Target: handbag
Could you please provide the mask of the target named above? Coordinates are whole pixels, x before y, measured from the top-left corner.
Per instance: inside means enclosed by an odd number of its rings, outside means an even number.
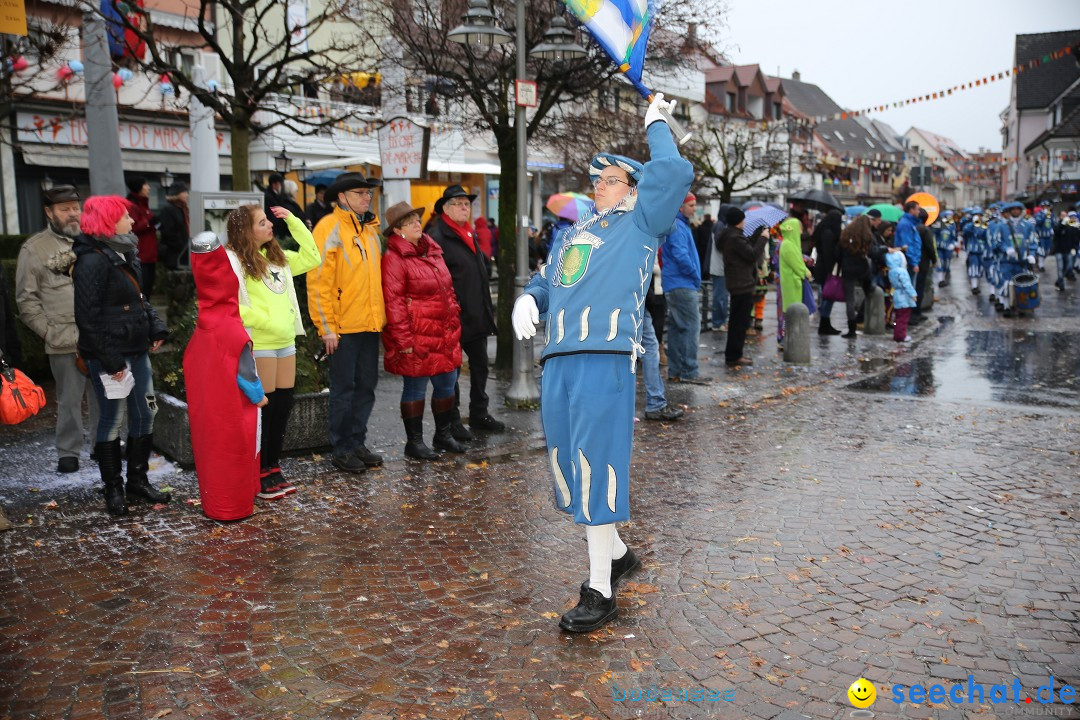
[[[15,425],[36,414],[46,404],[45,395],[42,389],[19,370],[8,365],[0,351],[0,424]]]
[[[822,290],[822,299],[837,302],[845,302],[845,295],[842,280],[840,276],[830,274],[826,280]]]
[[[810,279],[804,278],[802,282],[802,303],[808,308],[808,314],[814,314],[817,310],[817,305],[815,299],[813,290],[809,280]]]

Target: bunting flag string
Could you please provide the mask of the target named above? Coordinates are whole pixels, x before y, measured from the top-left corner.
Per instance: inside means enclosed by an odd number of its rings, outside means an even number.
[[[863,116],[899,108],[914,104],[941,100],[960,92],[985,86],[997,81],[1037,69],[1045,64],[1073,56],[1074,50],[1073,46],[1066,46],[1058,50],[1045,54],[1040,58],[1035,58],[1016,66],[963,83],[914,97],[855,110],[844,111],[830,115],[814,116],[800,119],[801,124],[808,125]],[[781,119],[765,119],[760,121],[763,127],[771,123],[786,122],[787,118]]]

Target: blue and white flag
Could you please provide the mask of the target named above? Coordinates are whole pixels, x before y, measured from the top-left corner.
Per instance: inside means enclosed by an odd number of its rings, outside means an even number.
[[[641,81],[647,43],[653,19],[653,11],[648,0],[563,0],[573,15],[588,29],[590,33],[616,63],[619,69],[645,97],[652,96],[652,91],[645,87]]]

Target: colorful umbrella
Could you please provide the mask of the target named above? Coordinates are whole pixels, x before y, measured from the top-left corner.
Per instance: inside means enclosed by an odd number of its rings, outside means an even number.
[[[849,217],[854,217],[863,214],[867,209],[867,207],[862,205],[852,205],[845,208],[845,214]]]
[[[898,222],[903,213],[903,209],[897,206],[885,203],[879,203],[871,206],[867,208],[867,213],[871,210],[878,210],[881,214],[883,220],[890,222]]]
[[[928,217],[925,223],[928,226],[932,225],[938,217],[940,210],[938,200],[932,195],[925,192],[920,192],[909,196],[906,201],[914,201],[919,204],[921,208],[927,212]]]
[[[570,192],[552,194],[544,206],[558,217],[576,222],[593,211],[593,200],[588,196],[580,193]]]
[[[773,227],[789,217],[787,213],[780,209],[768,206],[765,206],[748,211],[745,218],[743,232],[745,237],[749,237],[760,227]]]

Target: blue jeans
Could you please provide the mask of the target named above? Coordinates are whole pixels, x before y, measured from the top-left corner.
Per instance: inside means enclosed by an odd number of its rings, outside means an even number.
[[[340,334],[338,348],[330,357],[329,430],[334,454],[342,455],[351,453],[365,444],[368,420],[373,409],[379,372],[378,366],[380,334],[375,332]]]
[[[712,303],[711,307],[712,317],[712,328],[716,329],[728,323],[728,318],[729,296],[726,287],[726,281],[725,276],[720,276],[712,275]]]
[[[92,358],[87,361],[90,377],[97,399],[100,412],[95,441],[99,443],[109,442],[118,438],[124,415],[123,410],[126,403],[128,419],[128,429],[129,437],[143,437],[152,433],[157,408],[149,354],[145,352],[139,355],[124,356],[124,360],[130,365],[130,371],[136,383],[126,399],[107,399],[100,375],[104,370],[100,362]]]
[[[688,288],[680,288],[665,292],[669,314],[667,332],[668,377],[694,378],[699,375],[697,353],[700,334],[700,318],[699,291]]]
[[[645,311],[643,318],[642,345],[644,349],[644,354],[642,358],[642,372],[646,395],[646,411],[651,412],[663,409],[667,404],[664,387],[659,364],[659,346],[650,314]]]
[[[433,387],[433,399],[449,397],[455,395],[455,385],[458,375],[458,368],[448,372],[432,376],[414,377],[403,377],[403,385],[401,403],[425,400],[427,386],[429,379]]]
[[[1061,253],[1057,254],[1058,278],[1059,282],[1064,281],[1065,277],[1068,273],[1073,272],[1073,256],[1071,252],[1069,253]]]

